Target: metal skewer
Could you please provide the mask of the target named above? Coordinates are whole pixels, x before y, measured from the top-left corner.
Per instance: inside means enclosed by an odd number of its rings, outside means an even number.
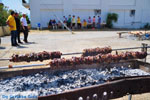
[[[11,66],[14,68],[22,68],[27,67],[40,66],[45,66],[48,64],[32,64],[30,65],[21,65]],[[144,47],[133,47],[131,48],[126,48],[116,49],[112,49],[112,51],[124,50],[135,49],[139,49]],[[83,54],[81,53],[83,52],[78,52],[74,53],[70,53],[62,54],[62,56],[73,55]],[[10,58],[5,58],[7,59],[4,58],[2,59],[0,59],[0,61],[3,61],[10,60]],[[8,66],[3,66],[5,67],[0,67],[0,69],[7,69],[10,67]],[[148,48],[150,48],[150,46],[145,47]],[[149,53],[148,55],[150,55]]]
[[[131,48],[124,48],[116,49],[112,49],[112,51],[116,51],[127,50],[136,49],[140,49],[144,47],[133,47]],[[84,53],[82,52],[78,52],[74,53],[68,53],[62,54],[62,56],[73,55],[78,55]],[[3,61],[10,60],[10,58],[4,58],[0,59],[0,61]],[[147,46],[147,48],[150,48],[150,46]],[[150,55],[149,53],[148,55]]]
[[[28,67],[41,66],[46,66],[48,64],[32,64],[30,65],[16,65],[11,67],[14,68],[24,68]],[[9,66],[3,66],[5,67],[0,67],[0,69],[10,69]]]

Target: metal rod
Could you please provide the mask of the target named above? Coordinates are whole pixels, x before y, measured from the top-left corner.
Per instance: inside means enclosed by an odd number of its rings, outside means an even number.
[[[141,48],[141,50],[147,52],[147,48],[150,48],[150,46],[147,46],[147,44],[142,44],[143,47],[139,47],[127,48],[116,49],[112,49],[112,51],[122,50],[133,49],[137,49]],[[22,68],[27,67],[40,66],[44,66],[47,64],[33,64],[31,65],[21,65],[13,66],[13,68]],[[64,56],[69,55],[73,55],[82,54],[82,52],[79,52],[75,53],[68,53],[62,55]],[[7,66],[3,66],[5,67],[0,67],[0,69],[6,69],[10,68]],[[0,59],[0,61],[11,60],[9,59]],[[148,55],[150,55],[149,53]],[[146,62],[146,59],[145,60]]]
[[[140,49],[144,47],[133,47],[131,48],[126,48],[116,49],[112,49],[112,51],[121,50],[127,50],[136,49]],[[150,46],[147,46],[147,48],[150,48]]]
[[[70,55],[75,55],[82,54],[82,52],[78,52],[74,53],[70,53],[62,54],[63,56]]]
[[[140,49],[144,47],[133,47],[131,48],[126,48],[116,49],[112,49],[112,51],[116,51],[127,50],[136,49]],[[70,53],[62,54],[62,56],[73,55],[78,55],[84,53],[82,52],[78,52],[74,53]],[[11,60],[8,58],[3,58],[1,59],[0,60],[0,61]],[[150,46],[145,47],[148,48],[150,48]],[[150,55],[150,54],[149,53],[149,55]]]
[[[62,54],[62,56],[73,55],[77,55],[82,54],[82,52],[79,52],[75,53],[70,53]],[[0,61],[3,61],[10,60],[10,58],[1,58]]]
[[[123,50],[127,50],[136,49],[140,49],[144,47],[133,47],[131,48],[126,48],[116,49],[112,49],[112,51],[118,51],[121,50],[119,51]],[[62,54],[63,56],[68,55],[73,55],[82,54],[82,52],[79,52],[75,53],[70,53]],[[145,48],[150,48],[150,46],[148,46]]]
[[[66,26],[61,19],[54,14],[54,15],[61,23],[65,28],[73,34],[75,33],[68,27],[67,28],[67,24]]]
[[[129,93],[128,100],[132,100],[132,95],[130,94]]]
[[[10,60],[10,58],[4,58],[0,59],[0,61],[3,61]]]
[[[12,66],[12,68],[23,68],[28,67],[41,66],[46,66],[46,64],[32,64],[30,65],[20,65]],[[5,67],[0,67],[0,69],[9,69],[9,67],[7,66],[3,66]]]

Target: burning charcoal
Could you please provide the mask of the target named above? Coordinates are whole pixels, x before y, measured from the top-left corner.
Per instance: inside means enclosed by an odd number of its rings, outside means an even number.
[[[69,81],[66,79],[60,79],[57,81],[58,85],[59,86],[64,85]]]
[[[123,74],[127,75],[125,76],[146,75],[150,75],[150,74],[138,69],[133,69],[118,67],[113,67],[115,68],[111,68],[111,70],[109,70],[113,72],[113,75],[109,73],[110,72],[106,69],[84,69],[68,71],[58,72],[53,74],[49,73],[45,73],[43,72],[30,75],[26,76],[13,77],[8,79],[2,80],[0,82],[0,92],[9,92],[13,91],[13,92],[32,91],[36,91],[38,92],[38,96],[45,96],[53,94],[61,93],[71,89],[74,89],[82,87],[90,86],[103,83],[113,79],[115,75],[116,76],[120,77]]]
[[[83,75],[81,78],[82,81],[85,81],[86,79],[85,75],[84,77]]]

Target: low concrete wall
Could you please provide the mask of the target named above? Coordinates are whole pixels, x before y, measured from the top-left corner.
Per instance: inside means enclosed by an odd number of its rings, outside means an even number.
[[[0,25],[0,37],[3,36],[10,35],[9,27],[8,26],[4,26],[4,33],[2,27]]]

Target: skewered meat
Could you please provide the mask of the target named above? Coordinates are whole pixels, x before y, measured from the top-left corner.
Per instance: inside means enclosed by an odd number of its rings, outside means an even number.
[[[84,49],[83,52],[82,56],[84,57],[89,56],[96,56],[98,54],[107,54],[112,52],[112,51],[111,47],[106,47],[102,48],[96,47],[98,48],[90,49]]]
[[[50,52],[42,51],[44,52],[34,53],[30,53],[22,55],[14,54],[12,56],[10,60],[12,62],[20,62],[24,61],[28,62],[35,61],[40,61],[52,59],[57,58],[61,58],[62,53],[58,51],[56,52]]]
[[[70,59],[64,59],[66,58],[59,59],[55,59],[50,62],[50,66],[52,67],[56,67],[57,69],[57,67],[68,66],[72,66],[84,64],[88,64],[89,65],[95,63],[106,63],[115,62],[119,62],[121,60],[127,60],[138,59],[142,59],[146,58],[147,54],[146,52],[124,52],[126,53],[116,54],[118,55],[106,54],[107,55],[103,54],[99,54],[95,56],[81,57],[73,57]]]

